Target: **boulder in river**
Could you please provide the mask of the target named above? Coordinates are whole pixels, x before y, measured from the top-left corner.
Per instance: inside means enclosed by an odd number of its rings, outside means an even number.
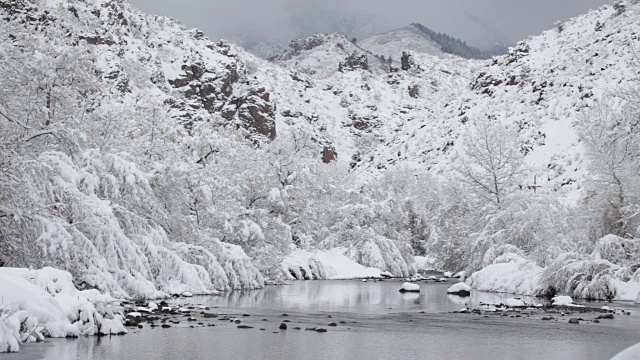
[[[287,325],[285,323],[281,323],[279,327],[280,330],[287,330]]]
[[[447,293],[449,294],[456,295],[464,297],[467,297],[471,295],[472,288],[464,282],[460,282],[448,288]]]
[[[401,293],[410,292],[420,292],[420,286],[416,284],[408,283],[410,282],[404,282],[400,290]]]

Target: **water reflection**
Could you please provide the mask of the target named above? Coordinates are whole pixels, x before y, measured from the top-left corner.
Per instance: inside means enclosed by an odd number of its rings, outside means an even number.
[[[400,310],[420,310],[438,313],[456,311],[464,307],[479,307],[481,303],[500,303],[514,296],[507,294],[499,294],[479,292],[473,292],[469,298],[446,294],[446,289],[453,283],[420,283],[421,293],[399,293],[401,283],[396,281],[373,282],[339,281],[303,281],[283,286],[270,286],[263,290],[243,291],[236,291],[220,297],[195,297],[192,302],[208,305],[226,307],[240,306],[248,308],[263,307],[267,304],[273,309],[287,309],[291,311],[317,311],[376,312],[384,311],[390,308]],[[528,297],[522,297],[525,302],[533,304],[541,302],[541,300]]]

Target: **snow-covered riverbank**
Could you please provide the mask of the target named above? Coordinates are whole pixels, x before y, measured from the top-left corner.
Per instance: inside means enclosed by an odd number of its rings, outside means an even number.
[[[111,335],[128,333],[123,324],[122,310],[115,299],[96,290],[87,290],[81,291],[76,288],[70,273],[52,268],[37,270],[10,268],[0,268],[0,352],[18,352],[22,343],[42,341],[47,337],[61,338],[94,335]]]

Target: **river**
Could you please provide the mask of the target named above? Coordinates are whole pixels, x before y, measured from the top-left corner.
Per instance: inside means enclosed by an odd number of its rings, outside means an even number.
[[[567,324],[568,317],[558,317],[558,321],[543,321],[536,314],[528,317],[492,316],[452,313],[464,307],[479,307],[481,303],[498,303],[513,296],[478,292],[465,299],[445,294],[449,284],[421,284],[421,294],[401,294],[398,290],[401,283],[394,281],[375,282],[347,281],[299,281],[283,286],[269,286],[262,290],[238,291],[220,296],[196,297],[177,301],[210,308],[209,312],[224,314],[254,328],[240,329],[235,322],[199,318],[195,323],[182,318],[170,328],[152,328],[146,325],[141,329],[132,328],[129,335],[97,338],[58,339],[36,344],[25,344],[19,354],[2,355],[10,360],[111,359],[163,360],[184,359],[395,359],[550,359],[608,359],[620,351],[640,341],[640,307],[623,303],[607,304],[613,308],[622,308],[631,312],[631,316],[619,315],[613,320],[604,320],[598,324],[588,321],[577,324]],[[325,334],[304,329],[320,326],[328,330]],[[529,303],[542,303],[539,299],[524,298]],[[594,314],[581,314],[585,319],[594,318]],[[288,330],[278,330],[285,320]]]

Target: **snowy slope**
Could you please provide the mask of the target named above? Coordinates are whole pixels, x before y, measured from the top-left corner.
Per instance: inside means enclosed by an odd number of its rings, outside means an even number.
[[[375,54],[385,56],[385,58],[391,58],[397,61],[400,59],[403,51],[409,51],[415,54],[444,55],[444,53],[436,43],[425,34],[417,29],[413,26],[408,26],[382,34],[373,36],[357,42],[359,46],[370,51]]]

